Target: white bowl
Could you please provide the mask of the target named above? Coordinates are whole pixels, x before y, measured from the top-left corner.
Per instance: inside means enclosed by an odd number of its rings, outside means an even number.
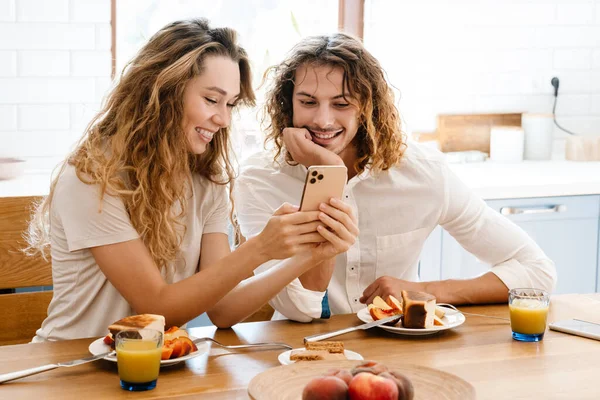
[[[18,177],[23,174],[26,164],[25,160],[13,158],[3,157],[5,158],[0,157],[0,180],[7,180],[14,179]]]

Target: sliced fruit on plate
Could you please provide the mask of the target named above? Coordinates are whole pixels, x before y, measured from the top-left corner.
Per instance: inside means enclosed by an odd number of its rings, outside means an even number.
[[[196,346],[189,337],[185,336],[181,336],[172,340],[168,340],[164,341],[163,348],[163,358],[167,355],[170,357],[167,359],[172,359],[188,355],[192,352],[197,350]],[[172,351],[170,353],[164,348],[170,349]]]
[[[445,326],[444,322],[436,315],[434,315],[434,320],[433,322],[434,326]]]
[[[375,296],[375,297],[373,300],[372,305],[379,308],[383,310],[390,310],[394,308],[392,307],[385,302],[380,296]]]
[[[441,319],[442,318],[445,316],[446,312],[443,307],[437,306],[436,305],[435,311],[435,315]]]
[[[173,352],[173,348],[164,346],[162,347],[161,360],[169,360]]]
[[[382,310],[381,308],[377,307],[372,304],[371,303],[368,307],[369,312],[373,320],[379,320],[387,318],[399,314],[398,311],[392,309]],[[397,322],[392,322],[388,324],[394,325]]]
[[[108,335],[104,337],[103,341],[106,345],[111,346],[112,349],[114,346],[114,339],[109,335]]]
[[[387,299],[387,305],[388,305],[393,309],[402,313],[403,308],[402,306],[402,302],[392,295],[389,295]]]

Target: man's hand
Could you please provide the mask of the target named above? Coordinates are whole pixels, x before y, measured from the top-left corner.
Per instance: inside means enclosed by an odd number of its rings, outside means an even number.
[[[385,300],[390,294],[397,298],[401,298],[401,292],[402,290],[427,292],[426,291],[424,282],[413,282],[399,279],[387,276],[382,276],[376,280],[365,289],[362,296],[359,301],[364,304],[371,304],[376,296],[380,296]]]
[[[332,198],[329,204],[322,203],[318,217],[322,223],[322,225],[317,226],[317,231],[326,241],[320,243],[314,248],[313,253],[315,260],[320,261],[324,261],[332,258],[341,253],[345,252],[354,244],[359,233],[358,222],[351,206],[338,199]]]
[[[307,168],[312,165],[344,165],[342,159],[336,154],[313,142],[310,134],[308,130],[304,128],[285,128],[283,131],[283,140],[286,148],[290,153],[293,159]]]

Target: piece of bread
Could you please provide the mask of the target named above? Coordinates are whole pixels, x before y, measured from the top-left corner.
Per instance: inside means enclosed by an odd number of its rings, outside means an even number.
[[[322,342],[306,342],[305,345],[306,350],[326,350],[330,353],[344,353],[344,346],[343,342],[339,341],[324,341]]]
[[[153,329],[164,333],[165,318],[161,315],[149,314],[141,314],[137,315],[129,316],[115,322],[107,328],[114,339],[119,331],[131,329]]]
[[[301,349],[292,351],[290,358],[291,361],[308,361],[331,360],[345,360],[347,359],[343,353],[330,353],[326,350],[305,350]]]
[[[403,322],[403,327],[417,329],[430,328],[434,328],[434,320],[436,304],[436,298],[432,295],[422,292],[407,291],[403,290],[402,293],[404,313]]]

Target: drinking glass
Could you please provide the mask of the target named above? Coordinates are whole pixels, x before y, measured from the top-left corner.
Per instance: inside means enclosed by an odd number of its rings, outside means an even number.
[[[542,290],[533,288],[516,288],[509,291],[509,303],[510,319],[513,339],[521,341],[532,342],[541,341],[545,333],[550,299],[548,293]]]
[[[141,391],[155,389],[159,373],[163,341],[163,333],[154,329],[129,329],[118,332],[115,338],[115,347],[117,355],[118,372],[122,389],[130,391]]]

